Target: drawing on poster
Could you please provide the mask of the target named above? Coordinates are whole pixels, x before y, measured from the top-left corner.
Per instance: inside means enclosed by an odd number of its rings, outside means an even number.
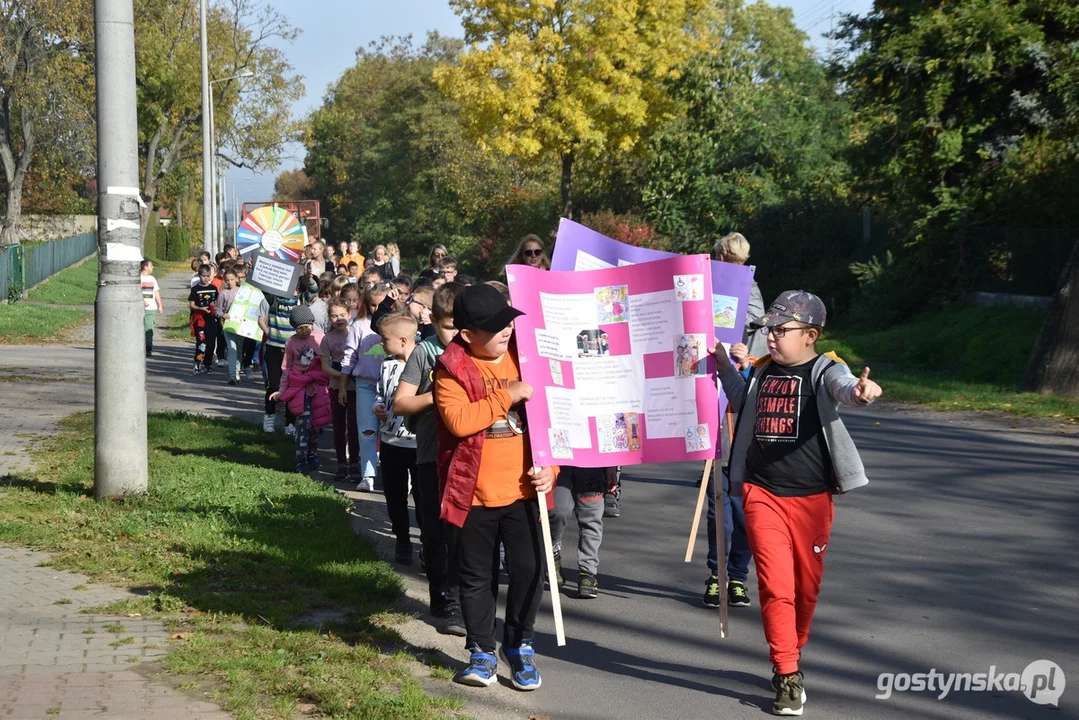
[[[677,275],[673,277],[676,294],[676,299],[683,302],[688,301],[696,301],[704,298],[704,279],[703,275]]]
[[[553,458],[558,459],[573,459],[573,452],[571,442],[568,431],[563,429],[549,428],[549,434],[551,453]]]
[[[597,329],[587,329],[579,332],[576,337],[579,358],[597,357],[609,355],[609,343],[607,334],[601,330]]]
[[[549,359],[552,382],[560,386],[564,386],[564,381],[561,363],[559,360],[553,359]]]
[[[639,417],[637,413],[624,413],[623,418],[627,433],[629,450],[633,451],[637,451],[641,449],[641,436],[639,422]],[[616,428],[618,421],[618,416],[616,416]]]
[[[731,329],[736,327],[737,319],[738,298],[720,294],[713,294],[713,306],[714,320],[713,324],[715,328]]]
[[[629,296],[627,284],[595,288],[594,292],[597,306],[598,325],[629,322]]]
[[[615,439],[615,420],[613,415],[607,415],[596,418],[598,443],[598,449],[600,453],[609,453],[616,452]]]
[[[707,424],[699,424],[694,426],[689,426],[685,428],[685,446],[687,452],[694,452],[710,449],[711,445],[709,438],[709,430]]]
[[[683,378],[704,375],[706,370],[706,365],[704,361],[706,356],[705,334],[680,334],[675,337],[675,377]]]
[[[597,417],[597,430],[599,437],[599,446],[600,452],[624,452],[641,450],[641,435],[638,413],[630,412],[624,413],[620,412]]]

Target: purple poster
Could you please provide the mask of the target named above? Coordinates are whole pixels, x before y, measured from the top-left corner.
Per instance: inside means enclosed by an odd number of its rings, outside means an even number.
[[[680,256],[672,253],[628,245],[612,239],[570,220],[562,219],[559,226],[551,268],[558,271],[607,269],[614,267],[622,267]],[[711,287],[715,337],[727,347],[743,341],[744,328],[754,271],[750,267],[711,260]]]
[[[589,468],[715,458],[720,425],[714,362],[707,350],[714,345],[712,304],[708,292],[710,263],[706,255],[676,256],[641,266],[577,272],[552,272],[520,265],[507,266],[507,278],[514,306],[526,313],[514,321],[522,379],[535,389],[527,406],[533,457],[539,466],[562,463]]]

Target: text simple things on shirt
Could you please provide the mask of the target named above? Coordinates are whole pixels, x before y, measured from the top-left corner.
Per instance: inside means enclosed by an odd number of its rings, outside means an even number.
[[[800,416],[800,402],[802,378],[797,376],[766,377],[761,384],[757,404],[757,419],[755,431],[758,440],[774,442],[797,442]]]

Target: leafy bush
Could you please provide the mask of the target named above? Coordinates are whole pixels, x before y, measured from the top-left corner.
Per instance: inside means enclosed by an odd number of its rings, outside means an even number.
[[[163,261],[184,261],[192,256],[192,246],[190,232],[185,228],[173,225],[152,225],[148,233],[148,239],[146,245],[148,251],[156,258]]]
[[[580,223],[608,237],[630,245],[666,251],[671,251],[670,239],[659,234],[652,223],[642,216],[632,212],[618,213],[608,210],[602,210],[594,213],[582,213],[579,219]]]

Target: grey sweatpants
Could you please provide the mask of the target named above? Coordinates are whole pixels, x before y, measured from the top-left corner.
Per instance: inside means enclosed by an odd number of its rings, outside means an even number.
[[[554,492],[555,507],[551,522],[552,541],[556,552],[560,552],[562,537],[572,512],[576,517],[579,529],[578,546],[578,570],[594,575],[598,574],[599,552],[603,534],[604,485],[602,469],[574,468],[563,466]]]

